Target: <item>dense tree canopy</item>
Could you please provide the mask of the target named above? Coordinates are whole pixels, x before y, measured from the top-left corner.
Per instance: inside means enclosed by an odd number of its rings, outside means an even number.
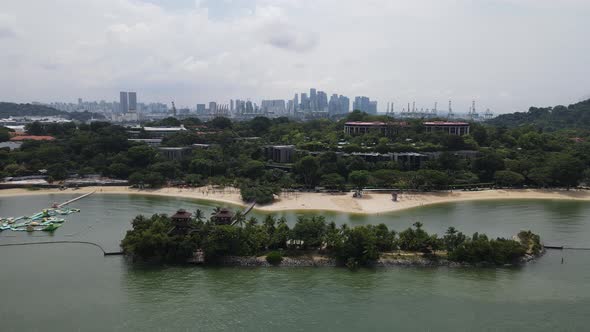
[[[542,249],[539,237],[529,231],[518,233],[518,241],[503,239],[488,239],[486,235],[475,234],[469,237],[451,227],[441,239],[435,234],[427,233],[420,222],[398,234],[383,224],[352,227],[338,227],[332,222],[328,223],[323,216],[300,217],[291,229],[284,218],[278,220],[272,215],[267,216],[261,224],[256,218],[251,218],[246,222],[236,222],[232,225],[218,225],[213,221],[206,221],[200,212],[190,223],[190,231],[183,235],[172,231],[176,225],[166,215],[155,215],[150,218],[138,216],[132,221],[132,230],[128,231],[121,245],[125,252],[137,258],[178,262],[186,261],[197,250],[203,250],[207,262],[214,262],[226,256],[257,256],[272,252],[269,262],[279,264],[283,257],[276,250],[292,255],[298,255],[312,251],[333,256],[342,264],[351,267],[373,265],[385,253],[400,252],[429,255],[433,260],[448,257],[452,261],[472,263],[506,264],[517,263],[525,254],[538,255]]]
[[[128,141],[130,137],[127,128],[103,122],[54,124],[31,123],[26,128],[30,135],[54,135],[55,141],[26,141],[19,150],[0,152],[0,176],[38,175],[40,170],[51,170],[51,178],[55,181],[74,174],[100,174],[148,186],[158,186],[170,183],[231,185],[244,189],[243,196],[247,201],[269,202],[283,189],[297,189],[314,190],[318,185],[332,191],[371,188],[391,188],[407,190],[440,190],[464,186],[541,187],[574,187],[587,181],[590,167],[590,128],[585,123],[588,101],[565,108],[532,109],[525,117],[530,124],[505,126],[501,119],[487,123],[471,123],[471,134],[462,137],[439,132],[426,132],[421,120],[410,120],[391,136],[374,133],[352,136],[344,133],[343,126],[346,121],[389,121],[388,117],[369,115],[356,111],[341,120],[320,119],[303,122],[284,118],[272,119],[257,117],[249,121],[236,122],[220,116],[207,122],[194,118],[183,119],[167,118],[148,125],[169,126],[184,125],[188,130],[164,138],[163,145],[170,147],[190,147],[194,144],[206,144],[206,148],[196,148],[179,160],[169,161],[153,147]],[[268,145],[295,145],[292,161],[284,165],[276,165],[262,149]],[[417,153],[426,159],[412,163],[401,158],[395,159],[388,153]],[[3,106],[13,112],[34,113],[30,105]],[[0,127],[0,141],[8,139],[6,130]],[[35,108],[39,114],[56,112],[43,108]],[[149,138],[148,132],[140,131],[138,137]],[[572,123],[572,113],[581,120]]]

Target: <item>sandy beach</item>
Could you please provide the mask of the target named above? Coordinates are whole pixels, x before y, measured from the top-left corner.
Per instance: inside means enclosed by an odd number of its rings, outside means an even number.
[[[542,199],[590,201],[590,191],[574,190],[569,191],[560,189],[550,190],[525,189],[521,190],[499,190],[463,191],[424,193],[407,193],[399,195],[398,202],[393,202],[390,193],[367,193],[361,198],[353,198],[351,193],[336,194],[318,193],[284,193],[270,205],[256,206],[257,210],[266,211],[299,210],[319,210],[366,214],[375,214],[396,211],[434,204],[476,200],[523,199]],[[55,194],[82,194],[94,191],[98,194],[123,194],[150,195],[170,197],[189,198],[246,206],[240,197],[239,190],[232,188],[218,189],[210,187],[205,187],[189,189],[169,188],[164,188],[156,190],[140,190],[127,187],[87,187],[76,190],[69,189],[61,191],[57,189],[30,190],[24,189],[8,189],[0,190],[0,197]]]

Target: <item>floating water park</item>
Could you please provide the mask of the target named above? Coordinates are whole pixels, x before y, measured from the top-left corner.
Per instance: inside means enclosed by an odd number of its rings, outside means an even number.
[[[0,218],[0,230],[4,231],[8,230],[13,231],[27,231],[25,232],[41,231],[52,232],[59,228],[65,221],[65,219],[58,217],[80,212],[80,209],[60,208],[61,209],[50,208],[29,216],[12,217],[4,218]]]
[[[94,192],[91,192],[75,198],[61,204],[56,203],[50,208],[41,210],[42,211],[29,216],[9,217],[4,218],[0,217],[0,232],[4,231],[27,232],[43,231],[46,232],[53,232],[59,228],[66,220],[59,216],[66,216],[75,213],[79,213],[80,209],[64,207],[67,205],[90,195]]]

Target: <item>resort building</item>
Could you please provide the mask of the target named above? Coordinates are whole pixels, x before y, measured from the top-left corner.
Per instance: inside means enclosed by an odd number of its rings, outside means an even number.
[[[30,140],[35,141],[51,141],[55,140],[55,138],[51,136],[44,136],[26,135],[17,135],[10,138],[10,141],[14,142],[18,142]]]
[[[398,133],[400,128],[405,126],[408,124],[404,122],[358,122],[346,122],[344,126],[344,133],[355,136],[356,135],[361,135],[371,133],[376,133],[385,136],[396,134]]]
[[[148,145],[148,146],[157,147],[161,145],[162,141],[162,139],[128,139],[128,141],[133,142],[140,143],[144,143]]]
[[[368,162],[374,163],[379,162],[395,161],[403,168],[409,170],[413,170],[422,168],[425,162],[432,158],[429,155],[420,153],[410,152],[405,152],[387,153],[383,154],[374,152],[372,153],[352,153],[349,155],[359,157]]]
[[[160,152],[166,159],[171,160],[180,160],[189,155],[192,153],[193,148],[194,147],[191,146],[187,147],[159,147],[158,149]]]
[[[435,122],[425,122],[422,124],[426,127],[426,132],[431,132],[440,131],[445,132],[451,135],[455,135],[459,136],[468,135],[470,132],[470,127],[469,123],[463,122],[451,122],[437,121]]]
[[[129,134],[135,137],[139,137],[142,131],[150,137],[148,138],[162,138],[173,135],[179,133],[188,131],[185,127],[181,125],[182,126],[176,127],[134,127],[129,130]]]
[[[232,222],[234,217],[234,213],[230,210],[226,208],[221,208],[218,212],[214,214],[211,218],[216,224],[223,225],[230,225]]]
[[[191,227],[191,222],[192,214],[183,209],[179,209],[171,218],[172,223],[175,227],[169,232],[177,235],[185,235],[190,231]]]
[[[293,157],[295,150],[295,146],[291,145],[277,145],[275,146],[264,146],[263,151],[267,160],[271,160],[276,163],[293,163]]]

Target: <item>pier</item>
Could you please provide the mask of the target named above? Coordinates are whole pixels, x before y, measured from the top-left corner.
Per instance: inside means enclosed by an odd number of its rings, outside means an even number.
[[[57,208],[60,208],[74,202],[84,198],[93,194],[96,191],[91,191],[93,192],[90,192],[75,198],[65,202],[58,205],[57,204]]]
[[[256,203],[257,202],[253,202],[244,212],[244,216],[245,216],[255,207]]]

